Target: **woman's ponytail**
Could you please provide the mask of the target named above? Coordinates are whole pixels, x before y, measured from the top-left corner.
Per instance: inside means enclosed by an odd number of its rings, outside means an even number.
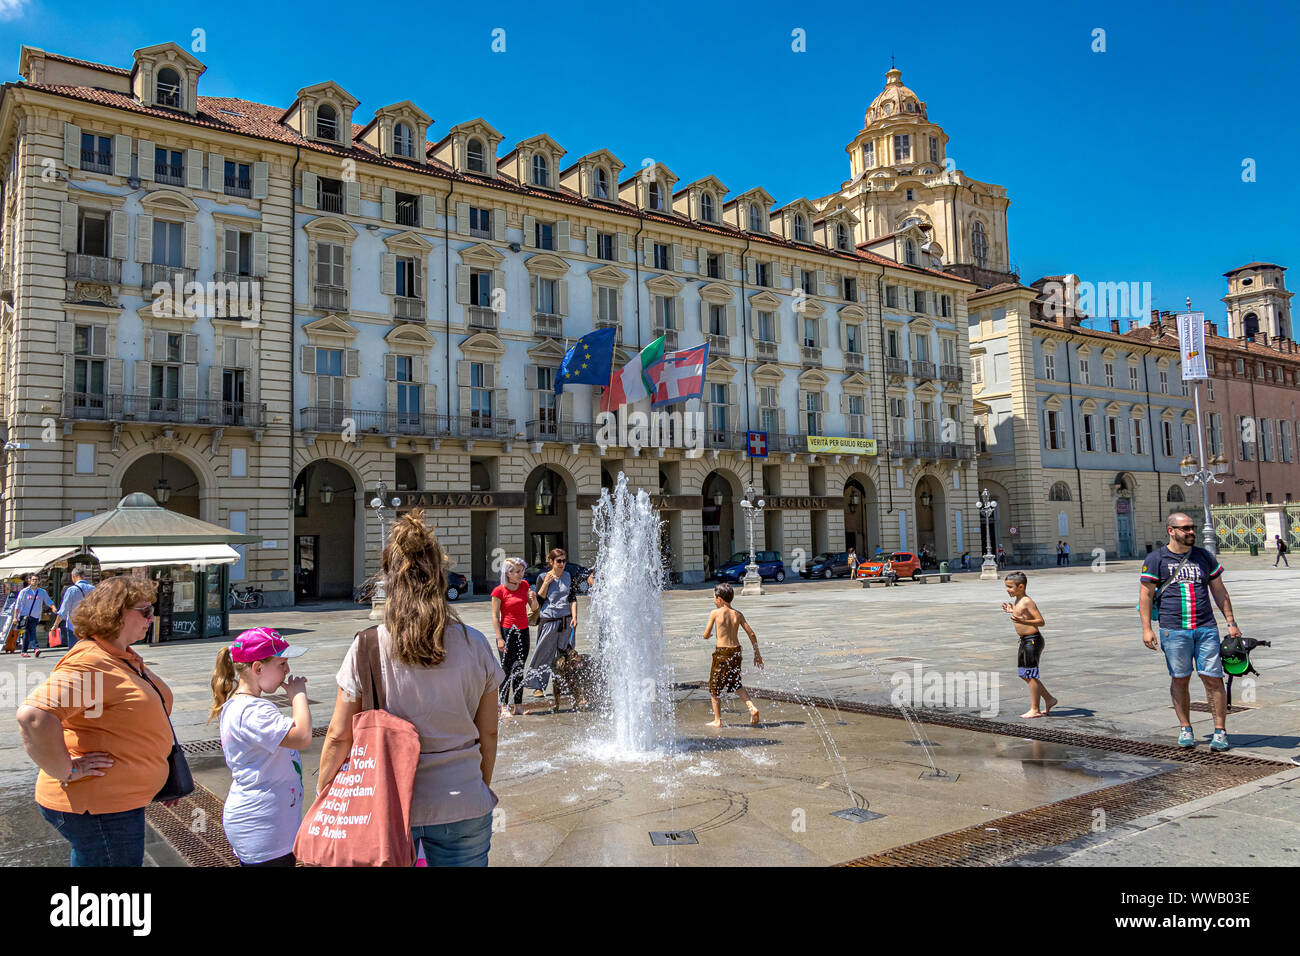
[[[218,652],[211,680],[211,687],[213,695],[213,702],[207,722],[209,723],[219,715],[224,704],[230,699],[238,682],[238,678],[229,646],[223,646]]]

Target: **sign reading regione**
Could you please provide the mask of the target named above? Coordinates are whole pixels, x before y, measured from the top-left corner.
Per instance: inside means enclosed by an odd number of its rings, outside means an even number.
[[[768,433],[759,431],[746,431],[748,457],[753,458],[767,458],[769,452]]]

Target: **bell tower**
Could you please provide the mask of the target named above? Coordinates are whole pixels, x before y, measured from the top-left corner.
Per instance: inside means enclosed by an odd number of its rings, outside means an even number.
[[[1285,289],[1284,267],[1271,263],[1252,262],[1225,273],[1228,283],[1228,293],[1222,300],[1227,308],[1228,334],[1234,338],[1254,338],[1258,335],[1264,344],[1272,344],[1282,339],[1289,340],[1293,338],[1290,311],[1290,300],[1293,294]]]

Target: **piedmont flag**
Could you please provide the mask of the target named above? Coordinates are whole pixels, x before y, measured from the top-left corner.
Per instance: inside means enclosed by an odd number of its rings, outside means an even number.
[[[616,330],[611,327],[594,331],[583,336],[567,351],[556,374],[554,392],[560,395],[565,385],[587,384],[603,386],[609,381]]]
[[[656,388],[656,382],[648,374],[649,368],[659,362],[664,354],[665,340],[662,335],[646,347],[611,378],[602,396],[601,411],[608,412],[635,401],[650,397]]]
[[[661,362],[649,370],[650,377],[658,384],[652,406],[671,404],[702,396],[708,353],[708,343],[694,348],[668,353]]]

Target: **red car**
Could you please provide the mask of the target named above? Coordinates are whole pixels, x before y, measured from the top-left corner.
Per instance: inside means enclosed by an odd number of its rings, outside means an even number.
[[[858,567],[856,574],[857,578],[869,578],[881,576],[886,560],[891,561],[894,569],[900,579],[909,577],[915,580],[921,572],[921,562],[915,554],[910,552],[900,551],[891,554],[885,559],[876,559],[862,563]]]

